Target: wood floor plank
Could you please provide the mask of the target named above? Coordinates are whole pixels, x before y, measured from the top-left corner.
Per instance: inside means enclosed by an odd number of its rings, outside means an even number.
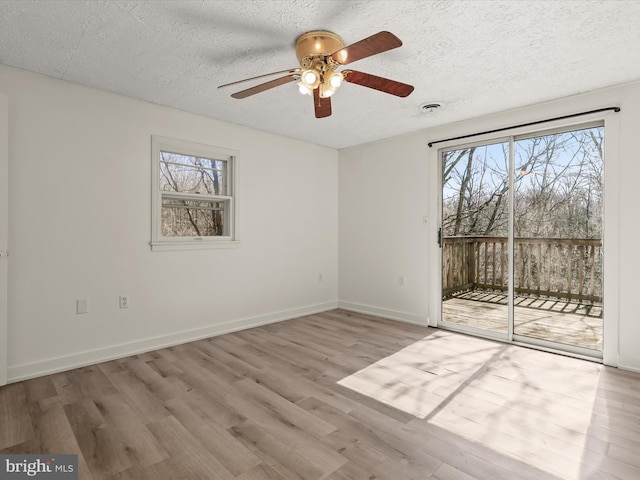
[[[149,430],[158,439],[164,450],[170,452],[172,463],[177,464],[185,478],[197,478],[217,480],[232,480],[234,477],[217,458],[214,452],[210,451],[201,443],[173,416],[167,416],[148,425]]]
[[[331,472],[343,465],[347,460],[331,448],[327,447],[318,439],[336,430],[336,426],[322,420],[296,405],[286,405],[282,398],[247,379],[238,383],[239,390],[254,400],[265,409],[266,415],[252,415],[251,417],[258,426],[267,433],[277,438],[284,444],[295,450],[312,465]]]
[[[317,480],[324,476],[322,468],[313,464],[299,454],[289,446],[281,442],[276,438],[263,430],[257,425],[250,422],[245,422],[230,429],[233,434],[258,456],[260,457],[278,473],[286,478],[300,478],[304,480]]]
[[[26,395],[26,400],[30,405],[31,403],[48,402],[57,398],[57,392],[50,376],[46,376],[28,380],[23,383]]]
[[[413,461],[419,460],[428,465],[433,465],[434,459],[447,463],[472,476],[479,475],[479,478],[504,479],[529,478],[548,478],[536,470],[528,471],[527,467],[508,457],[497,456],[481,444],[474,444],[463,438],[445,432],[426,421],[417,418],[408,425],[392,421],[386,416],[375,410],[363,405],[351,412],[350,416],[375,432],[382,441],[401,450]],[[520,476],[524,471],[527,475]]]
[[[326,386],[337,393],[362,405],[365,405],[382,413],[400,422],[407,423],[416,418],[413,414],[399,409],[394,406],[382,402],[377,399],[368,396],[346,387],[340,384],[325,378],[314,376],[313,379],[318,382]]]
[[[235,364],[235,368],[231,368],[229,365],[234,359],[227,359],[227,354],[223,351],[225,361],[221,361],[216,354],[212,354],[200,344],[187,348],[183,347],[175,348],[173,353],[177,358],[179,363],[183,365],[197,365],[199,369],[207,370],[224,380],[225,382],[230,383],[243,378],[248,374],[255,370],[251,366],[239,361]],[[187,370],[182,372],[181,378],[185,379],[188,374]]]
[[[129,404],[141,419],[142,423],[146,424],[163,418],[169,415],[161,401],[162,400],[149,390],[148,385],[141,382],[134,376],[129,371],[125,370],[109,376],[110,381],[115,387],[117,391]]]
[[[117,392],[111,381],[105,375],[99,365],[92,365],[52,375],[50,378],[57,392],[57,396],[63,404],[68,404],[80,402],[88,398],[97,399],[104,395],[109,395]]]
[[[458,434],[419,419],[410,423],[408,432],[403,432],[402,437],[410,438],[417,433],[413,440],[428,446],[430,453],[444,462],[467,474],[479,479],[504,480],[548,480],[557,479],[558,477],[521,461],[513,457],[494,450],[493,446],[474,441]]]
[[[209,344],[211,348],[208,351],[216,351],[214,350],[225,352],[230,358],[232,363],[240,361],[256,369],[260,369],[270,366],[265,361],[264,357],[255,354],[247,347],[246,342],[230,341],[230,338],[234,338],[236,337],[222,336],[200,342],[203,344]]]
[[[148,365],[155,370],[158,374],[172,382],[179,382],[181,376],[183,372],[176,364],[169,361],[160,354],[158,358],[152,360],[147,362]]]
[[[334,431],[336,426],[321,420],[296,405],[292,404],[282,397],[258,384],[250,379],[245,379],[234,384],[238,390],[273,412],[281,418],[303,430],[309,432],[314,432],[320,435],[325,435]]]
[[[167,402],[167,409],[201,444],[211,451],[215,452],[215,456],[225,468],[235,476],[247,472],[261,463],[260,459],[251,452],[226,430],[213,421],[202,411],[194,408],[182,398],[177,398]]]
[[[348,462],[330,475],[328,480],[382,480],[379,476],[375,475],[359,465],[353,462]]]
[[[595,455],[586,455],[580,464],[580,468],[581,478],[601,478],[619,480],[635,479],[640,478],[640,470],[637,466],[637,461],[633,461],[633,465],[606,457]]]
[[[287,375],[283,375],[277,370],[273,370],[271,368],[252,374],[249,378],[256,383],[268,389],[289,402],[295,403],[309,397],[309,388],[300,380]]]
[[[242,474],[243,475],[238,476],[236,480],[285,480],[285,477],[282,476],[275,470],[270,466],[263,463],[260,464],[249,471]]]
[[[169,458],[168,454],[160,445],[126,401],[118,394],[104,396],[99,400],[94,401],[97,409],[104,421],[117,430],[117,435],[121,440],[128,458],[133,466],[147,467],[153,465]]]
[[[278,336],[283,339],[298,345],[310,351],[330,358],[334,358],[348,352],[347,348],[341,349],[336,348],[336,345],[331,343],[328,341],[324,341],[317,335],[315,336],[307,334],[301,337],[300,333],[293,328],[278,332]]]
[[[78,402],[83,400],[83,396],[81,390],[82,386],[74,384],[74,383],[69,377],[68,372],[64,372],[52,375],[51,374],[50,378],[57,393],[57,396],[62,404],[66,404]]]
[[[180,397],[180,401],[188,404],[194,411],[201,412],[208,420],[215,423],[225,429],[243,422],[246,418],[228,407],[220,403],[215,399],[207,394],[206,392],[193,390],[186,395]]]
[[[279,383],[277,388],[272,388],[272,383],[268,380],[265,384],[260,377],[256,379],[266,387],[287,398],[278,387],[283,384],[281,388],[286,388],[287,385],[296,392],[295,398],[291,398],[291,402],[297,398],[301,401],[311,396],[324,401],[345,413],[347,413],[358,406],[358,402],[354,401],[330,388],[308,379],[300,375],[295,375],[295,372],[285,367],[280,367],[276,369],[272,367],[267,372],[270,378],[278,378]]]
[[[129,373],[150,391],[154,394],[153,395],[161,400],[166,400],[178,397],[188,391],[189,386],[183,383],[171,382],[164,377],[149,365],[152,360],[148,362],[140,359],[125,362],[125,367]]]
[[[0,389],[0,419],[2,420],[0,431],[0,450],[25,442],[33,437],[33,430],[27,402],[27,394],[23,384],[8,385]]]
[[[368,424],[340,411],[317,399],[311,397],[298,405],[328,422],[337,425],[340,432],[344,435],[357,440],[359,444],[363,444],[375,449],[388,458],[404,465],[410,466],[425,475],[431,474],[440,466],[442,462],[426,453],[418,456],[409,454],[405,451],[407,446],[405,442],[388,442],[379,435],[377,430],[371,429]]]
[[[430,477],[433,480],[478,480],[477,478],[467,474],[445,463]]]
[[[107,424],[92,400],[87,399],[83,401],[65,405],[64,410],[75,437],[86,461],[92,473],[94,479],[103,479],[128,469],[132,467],[123,440],[118,434],[117,430]]]
[[[328,443],[337,447],[339,453],[363,469],[370,471],[375,475],[383,479],[391,480],[395,478],[401,478],[405,480],[422,480],[429,477],[433,472],[428,470],[424,471],[416,466],[408,466],[403,463],[395,461],[373,446],[366,443],[362,443],[338,430],[326,437]]]
[[[412,325],[338,309],[155,351],[0,387],[0,453],[78,454],[81,480],[191,480],[637,480],[640,472],[640,375],[598,364],[417,325]]]
[[[232,355],[210,342],[201,341],[192,348],[183,350],[184,354],[189,355],[195,350],[200,356],[199,364],[219,375],[224,375],[228,381],[238,380],[259,370],[259,369],[237,356]]]
[[[487,445],[495,450],[505,452],[517,459],[523,460],[528,464],[564,478],[573,476],[578,473],[579,464],[576,460],[582,457],[582,445],[575,445],[575,450],[570,452],[564,451],[558,452],[553,446],[547,447],[548,437],[535,435],[523,428],[513,429],[500,425],[499,429],[487,430],[486,426],[474,422],[465,418],[454,415],[436,419],[435,424],[445,429],[463,433],[466,438]],[[571,443],[565,442],[562,446],[571,447]]]
[[[32,440],[12,451],[5,451],[5,453],[48,454],[73,454],[78,455],[78,470],[79,478],[90,480],[94,478],[89,468],[74,432],[64,411],[64,406],[57,400],[43,405],[43,402],[33,403],[29,405],[30,414],[33,426],[34,436]]]

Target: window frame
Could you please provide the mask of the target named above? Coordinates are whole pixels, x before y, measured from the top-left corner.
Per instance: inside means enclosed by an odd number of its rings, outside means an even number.
[[[151,172],[152,176],[151,229],[151,251],[180,250],[189,250],[219,248],[232,248],[238,246],[239,242],[238,230],[237,185],[237,172],[238,152],[231,149],[156,135],[152,135],[151,149],[152,165]],[[160,174],[161,152],[165,152],[222,161],[226,162],[226,195],[209,195],[175,192],[165,192],[160,189]],[[187,200],[206,200],[222,202],[226,205],[224,209],[224,224],[225,236],[196,236],[170,237],[162,235],[162,205],[164,196],[171,198],[183,198]]]

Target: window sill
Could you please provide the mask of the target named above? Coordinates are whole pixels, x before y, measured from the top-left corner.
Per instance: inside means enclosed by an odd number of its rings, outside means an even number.
[[[226,240],[224,241],[213,241],[209,242],[203,241],[192,242],[180,241],[171,242],[171,241],[155,243],[153,242],[150,243],[152,251],[172,251],[221,249],[238,248],[240,242],[236,240]]]

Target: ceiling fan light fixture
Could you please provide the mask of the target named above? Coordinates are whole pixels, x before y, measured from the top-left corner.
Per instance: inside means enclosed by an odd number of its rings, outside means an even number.
[[[339,88],[341,86],[343,79],[343,75],[340,73],[331,71],[326,75],[329,83],[331,87],[335,89]]]
[[[315,89],[319,85],[320,81],[320,74],[317,70],[313,69],[309,69],[302,72],[301,79],[301,83],[305,86],[311,90]]]
[[[332,96],[335,93],[336,89],[331,86],[332,85],[325,83],[323,83],[319,85],[319,94],[320,98],[328,98]]]
[[[338,89],[342,83],[343,77],[342,73],[331,71],[327,71],[322,79],[322,81],[319,86],[319,96],[322,98],[327,98],[333,95]]]
[[[310,95],[312,94],[312,90],[310,89],[305,85],[301,82],[298,82],[299,92],[304,95]]]

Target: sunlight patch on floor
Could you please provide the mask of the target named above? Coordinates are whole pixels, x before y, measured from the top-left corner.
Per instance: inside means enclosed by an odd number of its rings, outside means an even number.
[[[478,442],[502,454],[525,462],[551,474],[570,479],[579,478],[592,418],[601,365],[442,331],[438,331],[338,382],[344,386],[474,442]],[[572,375],[572,371],[579,371],[581,375]]]

